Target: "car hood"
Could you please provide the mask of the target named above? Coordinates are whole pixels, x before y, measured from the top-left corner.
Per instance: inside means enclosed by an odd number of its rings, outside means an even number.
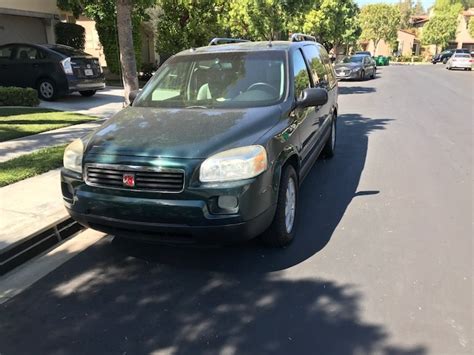
[[[87,144],[86,155],[92,154],[130,156],[151,157],[186,158],[206,158],[215,153],[232,148],[254,144],[261,136],[277,123],[282,111],[279,106],[266,107],[239,109],[172,109],[141,107],[129,107],[121,111],[99,128],[91,137]]]
[[[362,67],[362,63],[339,63],[335,65],[335,69],[349,68],[350,69],[358,68]]]

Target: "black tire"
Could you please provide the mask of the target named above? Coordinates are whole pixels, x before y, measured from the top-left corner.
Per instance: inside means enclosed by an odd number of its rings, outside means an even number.
[[[50,101],[54,101],[57,97],[58,96],[57,91],[57,86],[54,81],[44,78],[46,79],[42,79],[38,80],[37,87],[38,95],[41,100]]]
[[[97,90],[88,90],[86,91],[82,91],[78,92],[81,93],[79,94],[85,97],[90,97],[94,95],[95,95],[96,91]]]
[[[362,80],[360,81],[365,80],[365,72],[363,69],[360,73],[360,78],[358,79]]]
[[[446,64],[448,60],[447,58],[444,58],[442,61],[443,64]]]
[[[375,79],[376,73],[376,71],[374,70],[370,78],[373,79]]]
[[[289,164],[284,167],[281,178],[279,189],[277,206],[275,215],[271,225],[261,236],[261,241],[266,245],[272,247],[283,247],[288,245],[293,241],[296,219],[296,208],[298,200],[298,177],[292,165]],[[293,214],[293,219],[291,225],[287,229],[287,217],[286,213],[287,205],[287,199],[289,187],[291,180],[294,187],[294,208],[291,210]]]
[[[331,132],[321,153],[323,158],[326,159],[332,158],[334,156],[336,148],[337,136],[337,120],[334,115],[332,119],[331,126]]]

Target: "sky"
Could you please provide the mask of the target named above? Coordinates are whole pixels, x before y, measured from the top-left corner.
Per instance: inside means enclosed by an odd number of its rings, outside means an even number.
[[[396,0],[356,0],[357,3],[361,6],[366,4],[375,3],[379,3],[383,2],[390,3],[397,3],[400,1]],[[422,0],[423,5],[425,9],[426,9],[434,4],[434,0]],[[416,0],[413,1],[416,3]]]

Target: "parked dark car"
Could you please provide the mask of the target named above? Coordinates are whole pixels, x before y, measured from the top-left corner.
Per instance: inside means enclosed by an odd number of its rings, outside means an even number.
[[[77,91],[84,96],[92,96],[99,90],[105,88],[105,81],[103,72],[98,59],[82,51],[64,45],[43,45],[15,43],[0,46],[0,86],[31,87],[37,89],[39,97],[44,100],[53,100],[62,95]]]
[[[335,68],[335,74],[338,79],[351,79],[364,80],[368,78],[375,78],[376,74],[376,67],[371,58],[367,55],[354,55],[352,56],[347,56],[342,58],[336,63]]]
[[[74,142],[65,150],[61,184],[65,205],[71,216],[85,226],[117,236],[176,242],[211,241],[225,243],[260,236],[269,245],[284,246],[293,240],[299,186],[320,154],[331,158],[336,148],[337,83],[328,54],[320,44],[309,41],[276,41],[272,42],[248,42],[210,46],[183,51],[167,61],[139,93],[131,93],[133,104],[119,112],[94,133]]]
[[[446,64],[450,57],[453,55],[454,51],[455,50],[447,50],[435,55],[432,59],[432,63],[435,64],[441,62],[444,64]]]

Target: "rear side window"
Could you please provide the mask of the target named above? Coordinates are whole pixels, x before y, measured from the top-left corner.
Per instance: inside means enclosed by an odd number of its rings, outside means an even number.
[[[25,46],[18,46],[16,54],[16,58],[14,59],[21,60],[32,60],[41,59],[41,55],[37,49],[33,47]]]
[[[12,59],[13,53],[13,46],[3,46],[5,47],[0,47],[0,59]]]
[[[468,54],[458,53],[454,56],[457,58],[469,58],[472,57]]]
[[[294,79],[295,90],[295,94],[297,98],[301,97],[303,91],[307,88],[311,87],[311,83],[306,63],[302,54],[299,50],[295,50],[292,55]]]
[[[336,79],[332,69],[332,64],[330,60],[329,56],[323,47],[318,47],[314,45],[310,45],[303,47],[303,51],[310,64],[311,70],[315,84],[319,86],[326,86],[333,87],[336,83]]]

